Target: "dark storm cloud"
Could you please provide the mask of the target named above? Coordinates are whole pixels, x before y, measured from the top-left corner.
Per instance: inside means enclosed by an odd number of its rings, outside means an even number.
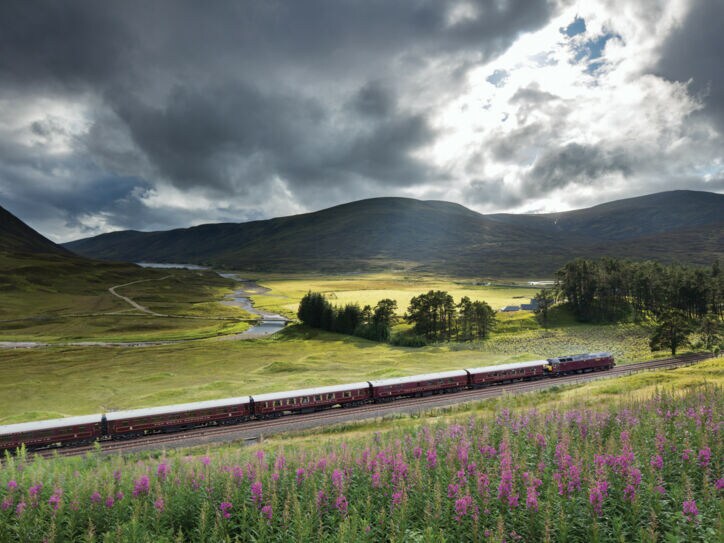
[[[724,135],[724,54],[724,33],[722,29],[724,22],[724,3],[720,0],[695,0],[689,12],[678,28],[674,30],[662,47],[660,60],[655,70],[657,74],[672,80],[685,82],[691,80],[690,89],[703,99],[706,107],[702,114],[713,120],[721,135]]]
[[[66,135],[74,139],[74,154],[65,157],[62,167],[90,177],[86,185],[116,202],[138,201],[138,191],[123,195],[103,193],[104,179],[137,179],[144,191],[162,181],[184,191],[193,189],[242,196],[275,178],[282,178],[295,198],[318,207],[337,202],[316,200],[322,187],[330,187],[329,196],[351,186],[358,195],[372,194],[380,187],[397,187],[445,177],[413,155],[436,137],[428,119],[435,98],[455,91],[466,70],[505,50],[520,33],[541,27],[553,14],[550,0],[478,0],[468,15],[451,20],[453,3],[434,0],[413,0],[406,2],[333,0],[246,2],[122,2],[109,4],[89,0],[32,2],[10,0],[0,3],[0,92],[21,92],[30,97],[88,101],[90,127],[84,135]],[[114,214],[97,200],[80,198],[75,205],[57,201],[69,216],[80,217],[82,212]],[[39,138],[50,138],[63,127],[35,118],[26,129]],[[38,161],[22,171],[33,176],[52,175]],[[20,171],[14,171],[16,185],[11,191],[16,202],[24,198]],[[29,157],[7,157],[9,162]]]
[[[595,146],[583,145],[576,143],[570,143],[562,147],[549,150],[536,160],[525,181],[525,191],[528,196],[542,195],[574,184],[583,185],[591,183],[601,184],[599,178],[608,174],[620,174],[624,176],[630,175],[633,170],[633,159],[621,150],[608,150]]]

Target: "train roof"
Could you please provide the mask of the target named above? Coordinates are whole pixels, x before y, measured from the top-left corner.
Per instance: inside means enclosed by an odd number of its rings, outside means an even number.
[[[486,367],[472,368],[466,369],[472,374],[478,374],[483,373],[504,371],[516,369],[523,369],[540,366],[549,364],[547,360],[533,360],[535,361],[530,361],[514,363],[502,364],[487,366]]]
[[[222,399],[188,403],[138,409],[110,412],[106,414],[107,421],[114,421],[123,419],[174,413],[192,410],[204,409],[250,403],[250,396],[242,396]]]
[[[369,388],[369,382],[359,382],[353,383],[327,386],[314,388],[275,392],[255,395],[253,397],[254,402],[267,401],[304,396],[309,396],[337,392],[365,389]]]
[[[31,432],[63,427],[89,424],[100,423],[101,419],[101,414],[77,416],[20,423],[0,426],[0,435],[7,435],[17,433]]]
[[[464,370],[454,370],[443,372],[426,374],[384,379],[381,380],[369,381],[374,387],[381,386],[388,386],[397,384],[401,384],[445,378],[467,376],[467,372]]]
[[[599,358],[612,357],[612,354],[609,352],[600,352],[598,353],[586,353],[556,357],[548,359],[549,362],[556,362],[574,360],[586,360],[595,358]]]

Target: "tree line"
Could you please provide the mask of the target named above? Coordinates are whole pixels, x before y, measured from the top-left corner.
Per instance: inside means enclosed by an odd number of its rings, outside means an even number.
[[[447,291],[431,290],[427,293],[418,295],[412,298],[404,318],[406,322],[412,324],[414,333],[423,336],[426,340],[434,342],[455,340],[460,341],[481,340],[488,337],[495,324],[495,312],[485,301],[471,301],[469,297],[463,297],[459,303],[455,303],[454,299]]]
[[[413,297],[403,319],[412,326],[413,338],[400,338],[400,344],[419,345],[429,342],[482,340],[488,337],[495,324],[495,311],[484,301],[472,301],[467,297],[463,297],[458,304],[448,292],[431,290],[427,293]],[[347,304],[340,307],[332,305],[323,294],[310,291],[301,299],[297,315],[301,322],[311,327],[361,337],[375,341],[388,342],[391,338],[391,328],[397,321],[396,313],[397,305],[396,300],[382,299],[373,307],[367,305],[362,308],[357,304]]]
[[[597,260],[577,259],[564,265],[556,274],[556,282],[553,294],[556,300],[568,304],[577,320],[584,322],[617,322],[627,320],[651,322],[653,326],[649,344],[653,350],[667,348],[675,355],[679,348],[688,344],[690,335],[695,331],[700,334],[706,348],[710,350],[718,348],[720,323],[724,315],[724,277],[717,261],[709,268],[680,265],[664,265],[652,261],[632,262],[611,258],[602,258]]]
[[[373,309],[369,304],[362,308],[357,304],[347,304],[341,307],[333,306],[323,294],[309,291],[300,301],[297,315],[301,322],[311,327],[344,334],[353,335],[376,341],[385,342],[389,340],[391,328],[397,307],[396,301],[389,299],[380,300]]]
[[[556,298],[567,302],[578,320],[592,322],[615,322],[628,319],[641,320],[657,317],[670,310],[679,310],[687,319],[702,319],[709,315],[721,319],[724,315],[724,277],[717,262],[709,268],[694,267],[679,265],[663,265],[656,262],[632,262],[611,258],[603,258],[598,260],[578,259],[564,265],[556,274]]]

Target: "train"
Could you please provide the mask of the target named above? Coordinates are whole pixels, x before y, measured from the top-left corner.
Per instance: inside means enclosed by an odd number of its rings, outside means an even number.
[[[399,399],[449,393],[520,381],[551,378],[572,374],[609,370],[615,366],[614,358],[609,352],[583,354],[523,362],[345,384],[181,404],[38,421],[0,426],[0,451],[13,451],[24,445],[29,450],[76,445],[86,445],[93,442],[137,438],[145,435],[181,431],[207,426],[227,425],[336,408],[350,408],[367,404],[389,402]]]

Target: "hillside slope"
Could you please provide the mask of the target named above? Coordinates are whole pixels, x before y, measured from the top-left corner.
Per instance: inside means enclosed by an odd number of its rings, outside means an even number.
[[[54,243],[37,232],[4,208],[0,207],[0,252],[16,254],[49,254],[70,256],[73,254],[66,249]]]
[[[251,270],[345,272],[387,269],[409,269],[457,274],[522,276],[551,273],[566,261],[577,256],[609,255],[707,264],[724,254],[723,222],[724,195],[690,191],[675,191],[613,202],[587,209],[545,215],[482,215],[457,204],[401,198],[377,198],[349,203],[312,213],[245,223],[212,224],[161,232],[116,232],[67,243],[65,247],[81,254],[98,258],[132,261],[188,262]]]

